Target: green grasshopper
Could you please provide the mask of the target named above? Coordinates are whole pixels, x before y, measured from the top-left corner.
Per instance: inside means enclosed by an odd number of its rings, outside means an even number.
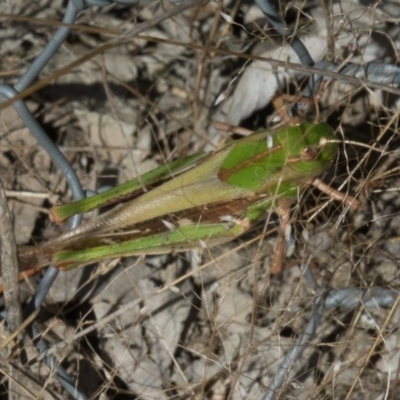
[[[346,196],[325,185],[317,178],[327,167],[335,156],[337,148],[331,127],[323,123],[317,124],[306,122],[298,125],[262,131],[230,143],[214,153],[191,156],[181,161],[174,161],[101,194],[65,205],[53,207],[49,217],[58,224],[73,215],[129,198],[130,200],[78,227],[40,246],[22,248],[19,252],[20,271],[52,264],[59,269],[68,269],[109,259],[137,255],[176,252],[207,248],[230,241],[246,232],[268,211],[276,211],[281,217],[281,227],[272,272],[279,272],[284,244],[284,228],[288,224],[289,205],[297,199],[299,191],[306,185],[315,185],[334,198],[343,200]],[[358,202],[351,197],[347,202],[355,208]]]

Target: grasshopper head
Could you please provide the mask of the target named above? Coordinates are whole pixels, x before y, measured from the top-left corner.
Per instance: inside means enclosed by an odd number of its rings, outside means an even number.
[[[332,128],[328,125],[324,123],[316,124],[305,122],[297,126],[289,126],[284,128],[277,134],[279,142],[282,144],[287,162],[294,170],[301,174],[312,175],[316,175],[320,174],[335,156],[337,148],[336,144],[332,143],[334,136]]]

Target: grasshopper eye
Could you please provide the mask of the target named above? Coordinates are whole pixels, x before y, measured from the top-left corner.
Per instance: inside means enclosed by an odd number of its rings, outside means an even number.
[[[314,146],[305,146],[302,150],[300,154],[300,158],[302,161],[309,162],[315,161],[318,155],[318,149]]]

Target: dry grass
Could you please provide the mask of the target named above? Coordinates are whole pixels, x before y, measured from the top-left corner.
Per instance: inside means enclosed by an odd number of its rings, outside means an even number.
[[[305,284],[302,271],[297,267],[272,277],[269,272],[278,219],[271,215],[269,227],[262,224],[240,240],[208,252],[129,259],[62,273],[53,287],[36,322],[58,358],[89,398],[194,399],[261,399],[274,377],[286,353],[303,333],[312,317],[315,292]],[[251,55],[297,62],[285,59],[286,45],[270,31],[260,31],[263,22],[256,7],[238,2],[208,2],[172,16],[141,33],[145,38],[131,37],[125,33],[171,10],[173,6],[167,2],[161,7],[158,2],[127,8],[86,9],[67,41],[40,77],[57,77],[50,83],[46,83],[26,101],[38,120],[68,158],[86,189],[122,182],[167,161],[203,150],[215,149],[229,136],[211,127],[214,119],[256,130],[272,124],[275,114],[268,101],[278,87],[297,94],[302,77],[287,68],[285,81],[267,62],[253,61]],[[358,198],[363,206],[355,211],[328,200],[316,190],[305,190],[292,212],[296,246],[292,259],[313,259],[318,266],[315,276],[321,289],[388,287],[398,290],[400,277],[398,266],[400,233],[398,89],[391,93],[361,84],[355,85],[331,80],[324,90],[317,107],[306,111],[306,118],[327,120],[336,131],[341,153],[323,178],[325,182]],[[325,309],[310,344],[295,362],[276,399],[398,399],[398,302],[387,308]],[[52,204],[71,199],[64,179],[10,108],[1,112],[0,171],[3,183],[11,192],[9,199],[18,243],[40,243],[60,231],[47,221],[47,211]],[[340,7],[335,3],[333,12],[334,52],[338,62],[397,61],[400,44],[396,6],[393,11],[353,4],[353,9],[343,0]],[[1,74],[6,82],[14,84],[53,34],[63,11],[60,2],[51,6],[44,0],[29,4],[16,2],[1,11],[15,14],[2,20]],[[304,41],[317,60],[328,41],[322,37],[327,21],[318,2],[301,13],[297,3],[288,11],[290,20],[298,23]],[[67,398],[50,371],[40,363],[29,339],[24,344],[30,364],[20,367],[41,383],[44,393],[31,389],[37,398]],[[89,59],[81,58],[118,39],[122,42]],[[22,285],[23,301],[35,290],[35,279]],[[76,60],[83,61],[75,68],[60,69]]]

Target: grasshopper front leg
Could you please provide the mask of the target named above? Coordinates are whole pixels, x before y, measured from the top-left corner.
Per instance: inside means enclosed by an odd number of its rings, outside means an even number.
[[[274,210],[280,218],[279,234],[277,240],[271,268],[271,274],[281,273],[284,256],[286,234],[286,230],[290,222],[290,207],[293,202],[291,199],[281,199],[277,201],[278,207]],[[328,195],[331,199],[343,202],[351,208],[355,210],[360,207],[360,202],[356,199],[337,190],[324,183],[320,179],[316,178],[309,183],[316,187],[322,192]]]

